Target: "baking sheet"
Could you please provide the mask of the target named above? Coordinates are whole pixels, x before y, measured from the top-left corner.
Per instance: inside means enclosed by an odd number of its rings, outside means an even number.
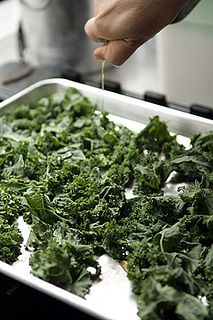
[[[78,89],[92,101],[102,108],[103,101],[104,109],[110,113],[109,118],[113,121],[124,125],[133,131],[138,132],[149,122],[149,118],[156,115],[160,115],[160,119],[167,122],[169,130],[175,134],[179,134],[178,141],[188,147],[189,145],[189,136],[197,132],[207,132],[213,129],[213,121],[167,108],[117,94],[77,83],[68,80],[58,79],[50,79],[41,81],[6,100],[0,104],[0,114],[7,110],[23,103],[36,103],[40,98],[48,96],[54,93],[62,93],[69,87],[74,87]],[[100,319],[116,320],[120,319],[125,320],[138,320],[136,298],[131,291],[131,283],[127,278],[126,273],[118,263],[106,255],[100,256],[99,261],[102,268],[102,273],[101,280],[94,283],[89,293],[84,300],[64,290],[35,277],[30,274],[30,269],[28,263],[30,253],[25,250],[25,244],[29,235],[29,228],[24,221],[21,216],[18,221],[24,240],[20,257],[18,261],[11,266],[0,261],[0,271],[13,278],[48,294],[60,300],[84,311]],[[174,193],[174,187],[168,184],[165,188],[165,193]],[[131,191],[127,196],[131,198]]]

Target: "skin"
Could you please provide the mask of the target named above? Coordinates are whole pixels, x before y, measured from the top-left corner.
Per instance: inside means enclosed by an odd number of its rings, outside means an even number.
[[[95,59],[100,59],[105,60],[114,65],[118,66],[122,64],[133,54],[135,50],[155,35],[166,26],[173,21],[184,6],[189,0],[116,0],[95,0],[95,17],[91,18],[85,25],[85,32],[91,39],[97,42],[101,41],[101,39],[105,39],[109,42],[95,49],[93,54]]]

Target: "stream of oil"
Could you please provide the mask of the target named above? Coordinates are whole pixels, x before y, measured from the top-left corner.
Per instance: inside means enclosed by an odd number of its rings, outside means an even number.
[[[101,98],[101,110],[103,113],[104,109],[104,94],[103,96],[104,88],[104,74],[105,60],[101,60],[101,87],[102,91]]]

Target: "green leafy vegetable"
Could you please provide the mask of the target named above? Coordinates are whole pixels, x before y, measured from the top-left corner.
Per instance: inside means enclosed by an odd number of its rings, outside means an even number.
[[[82,297],[89,292],[89,289],[92,283],[91,275],[87,269],[88,266],[95,265],[97,268],[97,264],[93,257],[93,252],[91,246],[87,245],[83,245],[65,240],[63,240],[59,243],[53,240],[50,240],[46,248],[42,249],[38,249],[32,256],[30,262],[31,267],[32,265],[32,271],[34,275],[47,281],[57,285],[65,289]]]
[[[18,257],[21,253],[20,248],[22,241],[23,240],[20,232],[17,226],[15,225],[10,225],[6,223],[2,223],[1,218],[0,219],[0,261],[3,261],[7,263],[11,264],[16,261]]]
[[[98,111],[92,103],[76,89],[70,88],[65,93],[55,94],[42,99],[33,105],[20,105],[12,111],[5,112],[0,119],[0,259],[10,264],[16,261],[20,253],[22,238],[16,223],[18,217],[23,216],[24,221],[30,225],[30,234],[26,247],[31,253],[30,264],[32,273],[36,276],[83,297],[88,293],[94,279],[100,277],[101,269],[96,259],[101,255],[106,253],[124,265],[129,279],[132,283],[132,290],[137,296],[139,317],[144,320],[213,320],[213,191],[213,133],[198,133],[191,138],[190,148],[186,149],[178,141],[177,137],[169,132],[166,124],[157,116],[152,118],[145,128],[137,134],[109,120],[107,113]],[[177,188],[176,182],[185,182],[185,187]],[[165,194],[171,188],[173,194]],[[207,304],[202,302],[205,296]],[[134,192],[129,196],[129,189]]]

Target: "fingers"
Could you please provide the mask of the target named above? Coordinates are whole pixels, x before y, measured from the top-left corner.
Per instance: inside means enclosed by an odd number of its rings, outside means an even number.
[[[113,40],[122,39],[127,35],[128,27],[126,24],[125,17],[123,19],[123,16],[119,18],[119,16],[117,13],[117,7],[115,7],[115,3],[114,2],[109,4],[107,8],[107,9],[101,11],[94,17],[87,21],[87,22],[84,27],[84,29],[87,35],[93,40],[97,42],[101,39]]]
[[[91,19],[87,21],[84,28],[87,35],[94,41],[99,42],[103,39],[107,39],[112,40],[107,44],[103,45],[95,50],[93,54],[95,59],[102,59],[107,61],[111,64],[118,66],[124,63],[133,53],[141,44],[145,42],[145,40],[135,41],[137,40],[122,40],[118,39],[114,40],[110,39],[109,35],[102,32],[103,28],[98,29],[97,26],[97,18],[91,18]]]
[[[87,35],[95,42],[100,42],[103,38],[110,42],[98,48],[94,51],[94,57],[97,59],[103,59],[114,65],[120,65],[128,59],[141,43],[146,42],[144,41],[128,40],[129,30],[131,29],[128,24],[126,20],[126,14],[120,14],[120,8],[117,4],[117,1],[107,1],[107,6],[105,1],[97,0],[96,1],[97,16],[87,21],[84,28]],[[132,33],[135,35],[135,32]]]
[[[125,62],[134,52],[142,43],[129,41],[127,40],[113,40],[115,41],[111,41],[107,44],[100,47],[95,50],[93,54],[94,58],[108,61],[111,65],[119,66]]]
[[[97,18],[94,17],[90,19],[86,22],[86,23],[84,27],[85,32],[93,41],[98,42],[100,41],[100,38],[97,33],[95,28],[94,27],[95,23],[95,19]]]
[[[116,27],[116,25],[113,29],[112,23],[110,23],[109,24],[108,19],[103,19],[102,17],[102,13],[97,16],[92,18],[87,21],[84,27],[84,29],[86,33],[92,40],[97,42],[101,40],[99,39],[115,40],[120,39],[121,36],[119,32]]]

